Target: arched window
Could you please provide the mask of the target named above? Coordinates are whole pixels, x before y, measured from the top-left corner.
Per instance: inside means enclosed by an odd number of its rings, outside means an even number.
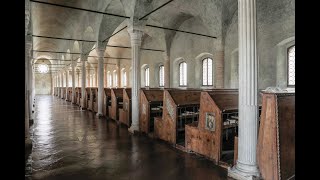
[[[125,70],[123,73],[123,78],[122,79],[123,83],[122,81],[123,87],[124,87],[128,86],[127,85],[126,81],[127,83],[127,76]]]
[[[117,78],[117,73],[115,69],[113,72],[113,78],[114,76],[113,83],[113,87],[117,87],[117,81],[118,83]]]
[[[288,48],[287,59],[288,63],[287,61],[288,67],[288,86],[295,86],[295,45],[292,46]]]
[[[112,76],[110,72],[110,71],[107,72],[108,82],[108,86],[111,87],[112,87]]]
[[[162,64],[159,68],[159,86],[162,87],[164,86],[164,67]]]
[[[186,62],[181,62],[179,65],[179,73],[180,77],[179,86],[187,86],[187,66]]]
[[[212,86],[213,82],[212,84],[212,59],[210,58],[205,58],[202,62],[202,68],[203,72],[202,74],[203,76],[202,81],[202,85],[205,86]]]
[[[145,68],[145,86],[148,87],[149,87],[149,67]]]

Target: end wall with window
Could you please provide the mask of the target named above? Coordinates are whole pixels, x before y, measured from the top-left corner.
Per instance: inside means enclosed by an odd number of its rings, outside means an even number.
[[[276,86],[278,85],[283,87],[287,82],[286,73],[283,69],[280,72],[279,68],[286,67],[279,62],[279,50],[279,43],[291,37],[295,37],[295,1],[289,0],[271,0],[265,1],[261,0],[257,0],[256,4],[257,20],[257,47],[258,69],[258,89],[264,89],[270,86]],[[229,88],[236,85],[233,82],[234,76],[232,70],[234,64],[236,67],[238,63],[234,61],[239,61],[237,53],[238,45],[238,10],[236,8],[230,17],[224,22],[227,22],[225,31],[226,35],[223,41],[225,45],[224,49],[225,55],[225,69],[224,73],[225,77],[225,87]],[[283,59],[287,58],[281,57]]]
[[[197,32],[203,34],[210,35],[219,37],[216,39],[206,37],[199,36],[183,33],[175,33],[171,43],[170,52],[170,86],[175,88],[179,87],[179,64],[181,61],[185,61],[187,65],[187,88],[198,88],[202,87],[202,74],[200,74],[202,71],[201,63],[197,58],[200,54],[205,52],[214,55],[215,49],[219,46],[220,38],[220,31],[217,29],[211,29],[210,24],[206,24],[204,20],[197,17],[192,17],[192,18],[185,20],[178,29],[193,32]],[[217,25],[215,28],[219,28]]]

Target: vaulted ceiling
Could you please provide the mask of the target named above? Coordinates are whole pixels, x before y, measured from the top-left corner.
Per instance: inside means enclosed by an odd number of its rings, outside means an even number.
[[[109,13],[125,16],[130,18],[110,16],[97,13],[73,9],[34,2],[31,2],[32,35],[34,35],[64,38],[81,39],[96,41],[103,41],[108,37],[133,21],[137,24],[139,18],[166,3],[169,0],[72,0],[38,0],[43,2]],[[195,18],[200,19],[207,29],[208,35],[215,36],[221,41],[222,35],[222,24],[226,21],[222,15],[222,11],[226,12],[227,17],[235,11],[234,8],[237,4],[237,0],[229,0],[225,1],[219,0],[175,0],[151,14],[142,20],[143,24],[148,24],[178,29],[183,22],[191,18]],[[94,46],[96,42],[80,42],[72,40],[62,40],[45,38],[33,37],[33,50],[65,52],[81,52],[85,53],[90,52],[91,57],[97,55],[95,51],[90,51]],[[148,27],[144,27],[145,32],[144,41],[156,41],[159,47],[166,51],[170,48],[171,42],[177,32]],[[131,46],[128,31],[124,30],[106,41],[109,45]],[[34,52],[33,57],[36,59],[42,58],[61,59],[63,55],[66,60],[67,53],[38,52]],[[126,49],[107,47],[106,52],[107,56],[130,56],[130,52]],[[79,57],[79,54],[74,54],[69,57],[75,59]],[[95,57],[88,60],[94,61]],[[71,63],[66,61],[61,63]]]

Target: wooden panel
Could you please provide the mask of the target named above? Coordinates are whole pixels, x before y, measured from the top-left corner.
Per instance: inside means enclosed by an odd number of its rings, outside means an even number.
[[[215,141],[214,134],[207,130],[202,130],[202,131],[196,126],[192,124],[186,124],[185,131],[186,129],[185,140],[186,144],[185,146],[187,151],[192,151],[197,153],[203,155],[212,160],[216,163],[218,158],[214,155],[216,154],[214,147],[216,142]]]
[[[61,89],[61,98],[64,99],[66,98],[66,89],[67,88],[63,87]]]
[[[110,99],[111,101],[111,89],[109,88],[104,88],[104,95],[103,110],[103,114],[105,117],[109,117],[110,116],[109,112],[108,103]]]
[[[221,91],[222,92],[216,92],[212,91],[208,93],[217,105],[222,110],[238,109],[238,92],[227,92],[225,93]]]
[[[201,90],[168,90],[168,91],[173,99],[176,105],[180,105],[195,104],[199,104],[200,98],[200,96]]]
[[[149,113],[148,109],[149,105],[149,102],[146,97],[144,90],[140,90],[140,100],[139,117],[139,128],[141,132],[148,133],[149,128]]]
[[[111,89],[111,118],[115,120],[119,120],[119,102],[123,102],[123,88],[117,88],[115,89]]]
[[[234,163],[233,163],[235,166],[238,158],[238,138],[239,137],[235,136],[234,145]]]
[[[295,175],[295,96],[283,96],[279,95],[277,96],[278,100],[278,107],[279,139],[279,143],[280,163],[280,167],[281,179],[288,179],[292,176]]]
[[[154,126],[155,132],[155,137],[159,138],[172,144],[175,144],[176,142],[176,119],[177,107],[169,92],[166,90],[165,89],[164,94],[163,113],[162,120],[156,119],[155,122],[155,128]]]
[[[92,88],[91,89],[92,104],[92,111],[94,112],[98,112],[98,88],[94,87]]]
[[[119,109],[119,122],[123,123],[124,124],[125,124],[126,118],[126,114],[123,109]],[[127,123],[126,125],[128,126]]]
[[[146,99],[149,101],[163,101],[163,90],[157,89],[159,90],[152,89],[154,90],[142,90],[145,95]]]
[[[257,153],[257,160],[261,174],[264,179],[270,179],[274,180],[287,179],[295,174],[295,98],[294,93],[270,93],[262,92],[262,108],[259,132],[258,136]]]
[[[273,140],[276,139],[276,128],[275,126],[276,122],[275,118],[276,108],[275,104],[276,100],[274,94],[264,94],[262,101],[262,108],[260,124],[259,132],[258,136],[257,153],[257,160],[261,174],[264,179],[269,179],[278,180],[277,171],[277,154],[276,150],[277,143]]]
[[[151,121],[153,117],[149,117],[151,116],[150,111],[151,111],[150,107],[150,103],[162,104],[163,100],[163,90],[159,89],[155,89],[149,90],[144,89],[140,90],[140,106],[139,121],[140,131],[145,133],[149,133],[150,131],[150,125],[152,125],[152,122],[149,121]],[[163,113],[158,113],[161,114]]]
[[[186,138],[188,137],[190,139],[186,139],[186,148],[189,151],[193,151],[203,155],[213,160],[217,163],[220,159],[221,150],[222,142],[222,123],[221,111],[215,103],[211,97],[208,92],[202,92],[200,102],[200,109],[199,120],[197,129],[191,125],[186,125]],[[215,131],[210,131],[205,129],[206,117],[207,112],[215,114]]]
[[[131,88],[126,88],[124,89],[123,90],[123,113],[124,113],[126,114],[121,117],[124,117],[119,119],[121,123],[122,123],[128,126],[129,128],[131,125]]]
[[[91,88],[89,87],[87,88],[86,89],[86,100],[87,108],[88,110],[92,110],[92,103]]]
[[[71,102],[72,98],[72,87],[68,87],[67,90],[67,101]]]
[[[75,104],[80,105],[80,96],[79,98],[81,90],[79,87],[75,87]]]

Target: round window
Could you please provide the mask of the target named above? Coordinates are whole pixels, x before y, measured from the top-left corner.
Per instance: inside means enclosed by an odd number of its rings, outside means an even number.
[[[38,71],[41,73],[46,73],[50,70],[49,69],[47,64],[42,64],[38,65]]]

